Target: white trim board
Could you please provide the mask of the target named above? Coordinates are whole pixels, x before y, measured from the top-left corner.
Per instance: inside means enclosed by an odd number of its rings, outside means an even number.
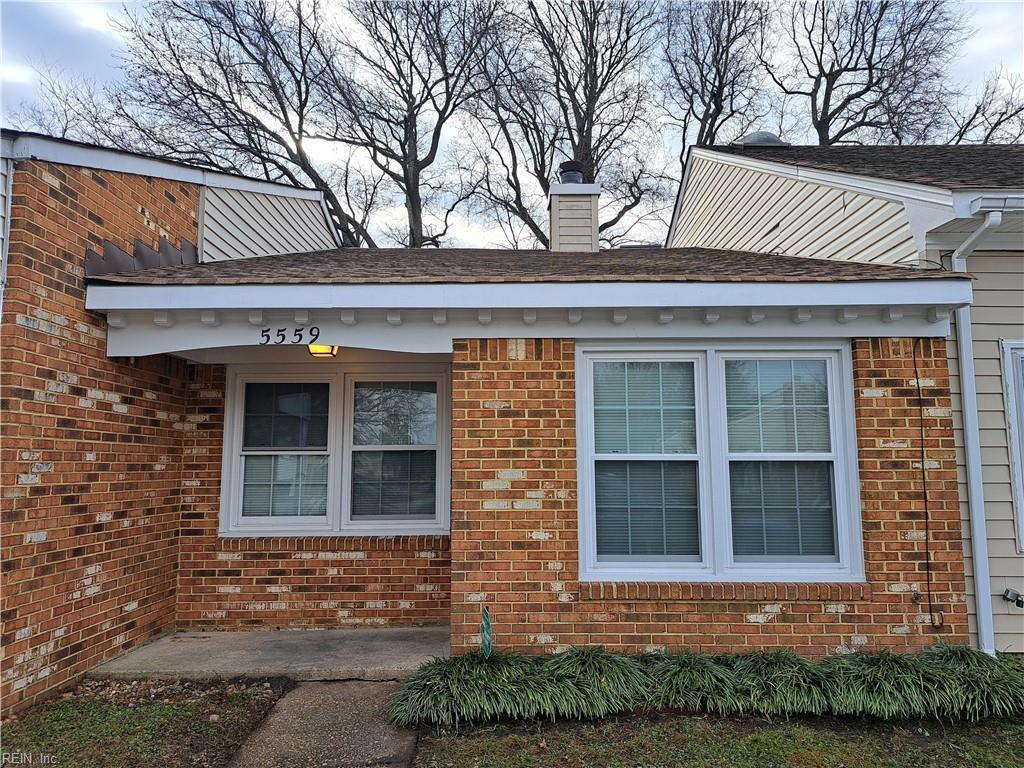
[[[468,338],[683,339],[730,338],[747,339],[901,337],[909,336],[946,337],[950,328],[948,307],[870,307],[751,309],[653,309],[649,308],[566,310],[395,310],[205,311],[174,312],[145,310],[108,312],[107,354],[120,357],[175,353],[212,362],[226,362],[233,349],[243,348],[251,353],[308,344],[315,326],[317,343],[368,349],[424,353],[451,353],[454,339]]]
[[[323,196],[320,191],[222,173],[197,167],[107,148],[84,145],[36,135],[17,135],[12,140],[4,137],[3,156],[16,160],[44,160],[55,163],[166,179],[208,186],[242,190],[280,196],[322,201]]]
[[[970,279],[920,278],[916,279],[827,282],[635,282],[511,283],[478,284],[470,283],[341,285],[127,285],[89,284],[86,305],[89,310],[173,310],[196,309],[228,310],[315,309],[459,309],[652,307],[714,307],[929,306],[957,307],[971,303]]]

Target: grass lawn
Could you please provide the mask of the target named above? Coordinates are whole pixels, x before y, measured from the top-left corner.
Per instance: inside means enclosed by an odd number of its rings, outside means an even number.
[[[261,681],[194,683],[171,681],[87,681],[72,693],[24,712],[17,719],[5,722],[0,732],[3,753],[23,753],[33,758],[31,765],[48,764],[69,768],[215,768],[225,767],[237,748],[283,693],[283,686]]]
[[[452,733],[427,733],[420,738],[415,768],[724,768],[1013,768],[1024,766],[1024,723],[994,721],[977,725],[945,725],[935,722],[892,724],[810,718],[775,723],[753,718],[706,718],[677,716],[611,718],[595,723],[499,726]]]

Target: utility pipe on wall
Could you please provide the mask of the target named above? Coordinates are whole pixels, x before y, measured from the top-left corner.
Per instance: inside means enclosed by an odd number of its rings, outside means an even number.
[[[991,655],[995,655],[995,643],[989,563],[976,382],[975,373],[971,309],[970,305],[957,308],[955,318],[963,427],[969,516],[978,639],[980,649]],[[951,255],[951,269],[956,272],[967,272],[966,259],[976,248],[986,232],[1002,222],[1002,214],[998,211],[990,211],[979,225]]]

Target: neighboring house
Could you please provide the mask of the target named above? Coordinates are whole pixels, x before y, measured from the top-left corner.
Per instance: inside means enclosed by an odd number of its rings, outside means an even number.
[[[697,148],[690,153],[667,242],[672,247],[744,248],[794,256],[963,270],[973,275],[974,305],[956,311],[949,348],[956,422],[957,452],[972,635],[983,649],[1024,653],[1024,609],[1011,599],[1024,588],[1024,146],[787,146],[770,134],[758,133],[730,146]],[[961,387],[960,370],[967,372],[968,384]],[[974,350],[961,359],[959,348]],[[975,592],[984,596],[976,606]]]
[[[489,607],[496,647],[548,652],[593,642],[631,651],[665,648],[725,651],[782,647],[817,656],[873,648],[911,649],[968,635],[946,339],[950,314],[971,301],[971,284],[963,275],[874,264],[818,261],[740,249],[669,248],[597,251],[596,184],[554,184],[551,195],[554,251],[311,249],[298,231],[293,254],[207,262],[200,200],[237,182],[123,155],[36,140],[33,151],[12,157],[3,318],[3,692],[5,708],[25,707],[109,657],[171,629],[258,629],[449,623],[455,653],[478,647],[481,608]],[[307,193],[261,184],[256,194],[301,197]]]

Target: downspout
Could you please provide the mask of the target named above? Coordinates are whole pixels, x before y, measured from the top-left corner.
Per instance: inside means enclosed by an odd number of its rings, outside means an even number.
[[[978,642],[981,650],[991,655],[995,654],[994,626],[991,595],[989,562],[977,396],[973,347],[971,307],[967,305],[955,310],[957,353],[960,382],[969,513]],[[967,272],[966,261],[988,230],[999,225],[1003,219],[1000,211],[989,211],[979,225],[951,255],[951,267],[954,272]]]

